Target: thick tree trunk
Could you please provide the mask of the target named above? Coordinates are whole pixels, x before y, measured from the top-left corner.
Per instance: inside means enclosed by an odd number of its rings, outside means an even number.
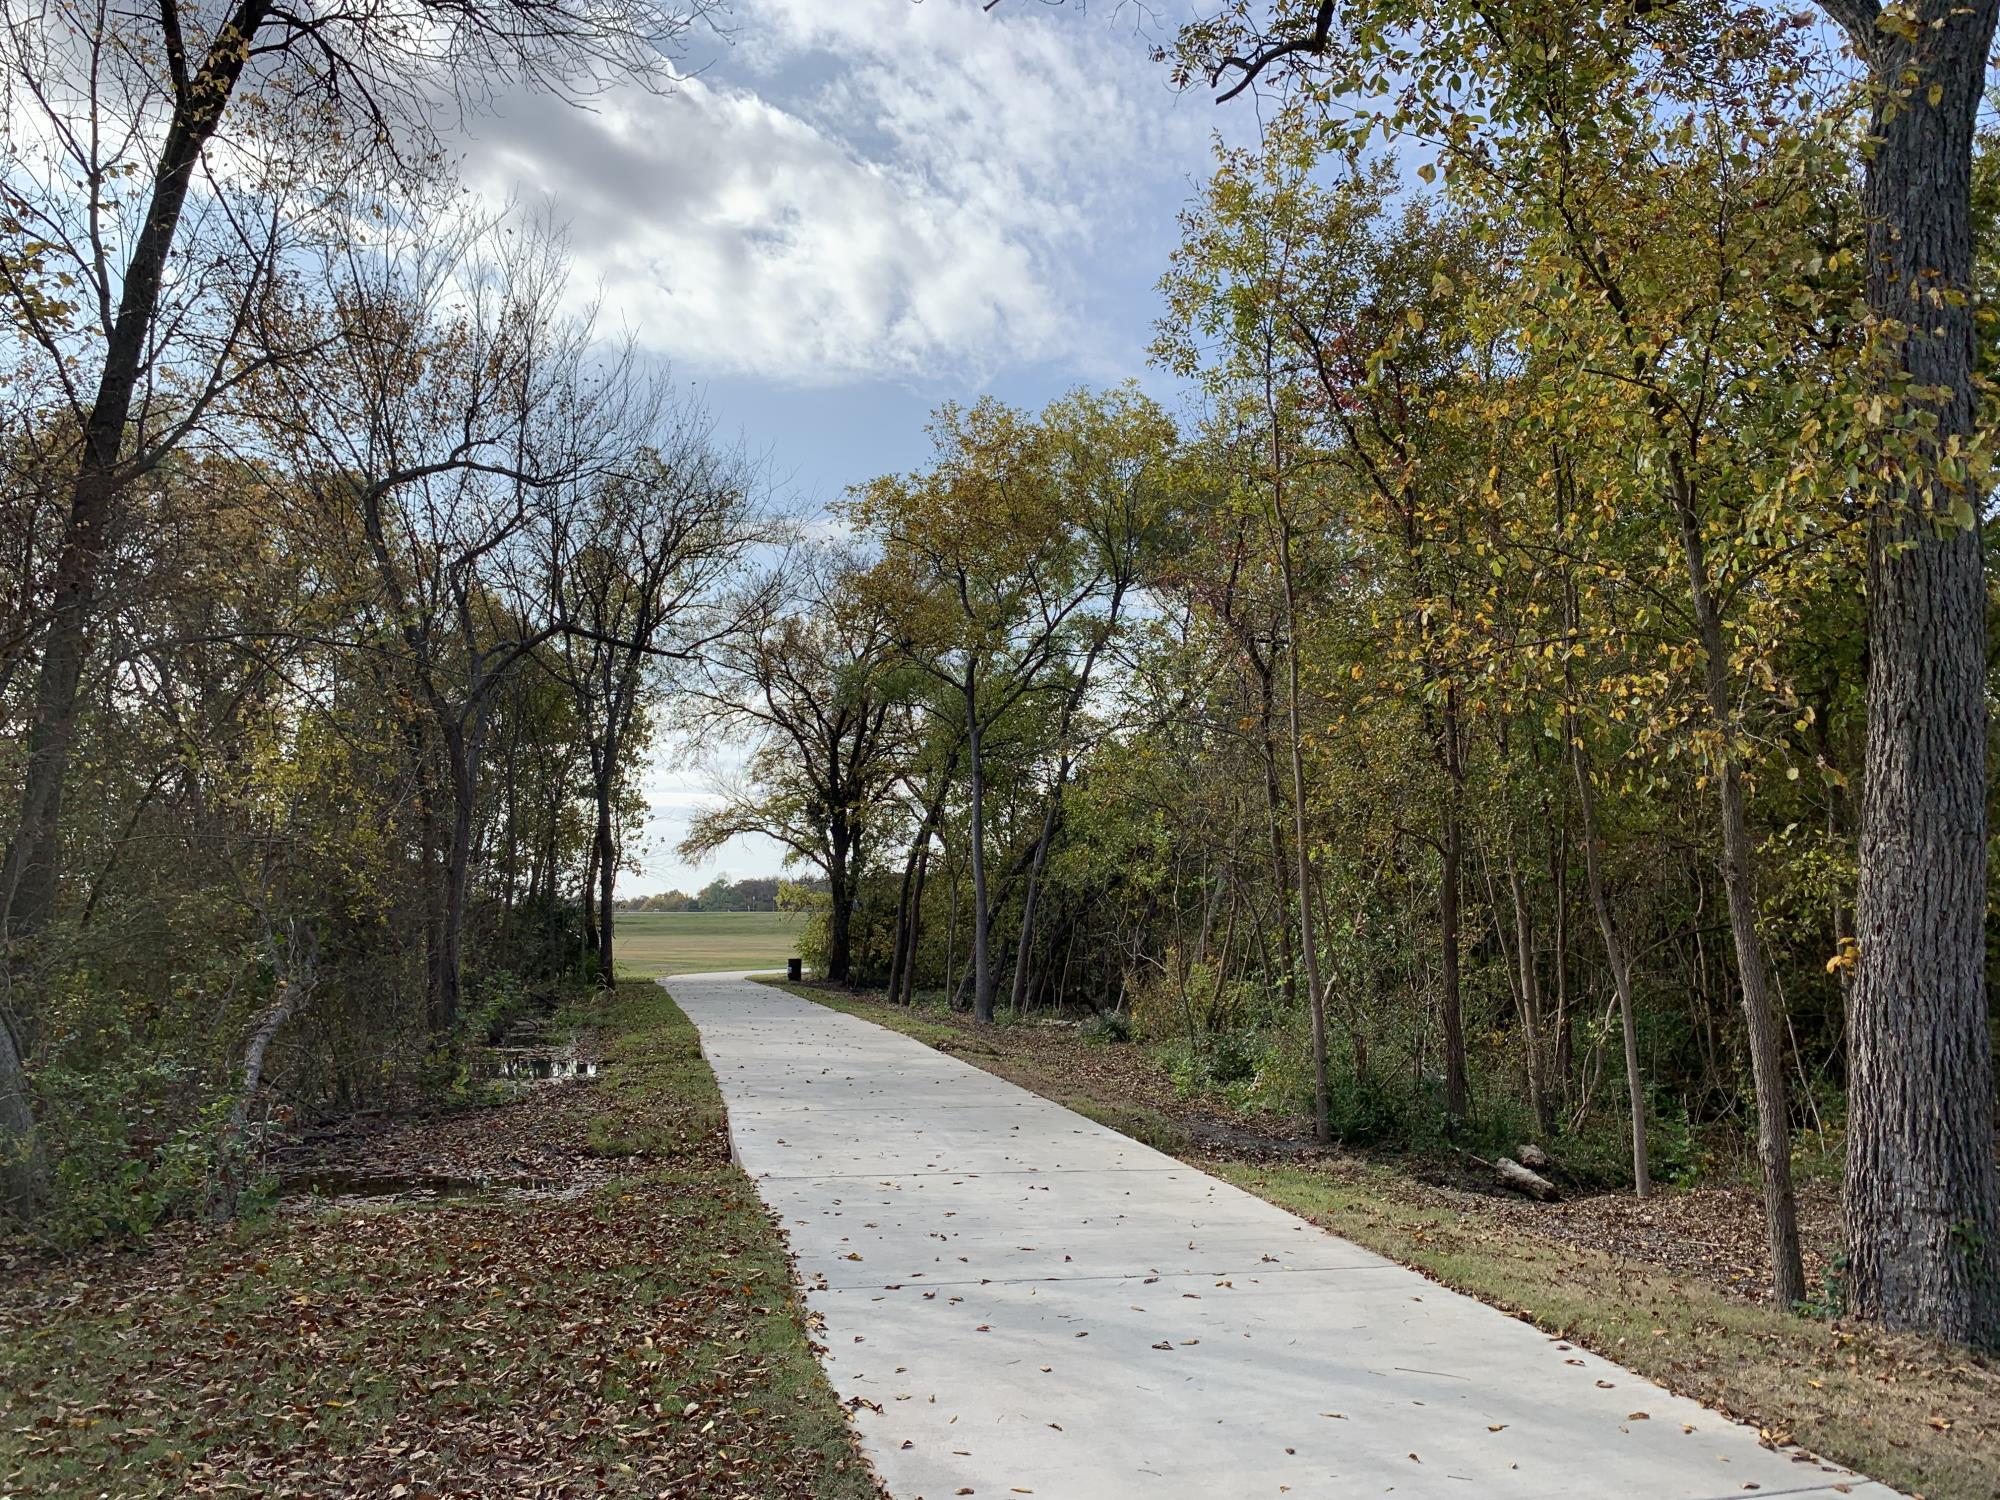
[[[2000,1189],[1994,1165],[1993,1061],[1986,990],[1986,592],[1977,511],[1984,497],[1939,479],[1940,451],[1973,433],[1974,310],[1970,208],[1971,154],[1996,15],[1995,0],[1917,0],[1908,36],[1878,28],[1865,41],[1878,94],[1866,180],[1869,307],[1913,387],[1948,393],[1934,404],[1936,448],[1884,462],[1921,483],[1876,494],[1869,538],[1870,661],[1856,925],[1859,951],[1851,1002],[1846,1210],[1855,1309],[1892,1326],[2000,1349]]]
[[[1650,1197],[1651,1187],[1644,1088],[1640,1072],[1633,1001],[1631,958],[1613,915],[1603,877],[1594,792],[1585,756],[1573,724],[1570,728],[1572,764],[1579,789],[1579,806],[1589,895],[1612,973],[1620,1012],[1631,1127],[1633,1169],[1636,1197]]]
[[[847,984],[851,970],[852,924],[855,895],[851,885],[844,836],[836,831],[828,869],[829,897],[828,920],[828,946],[825,978],[832,983]]]
[[[608,990],[615,982],[615,885],[618,861],[610,786],[608,782],[598,788],[595,829],[595,869],[598,893],[596,956],[597,960],[597,983]]]
[[[1490,1164],[1497,1182],[1502,1186],[1540,1201],[1555,1201],[1560,1195],[1554,1184],[1526,1166],[1504,1157]]]

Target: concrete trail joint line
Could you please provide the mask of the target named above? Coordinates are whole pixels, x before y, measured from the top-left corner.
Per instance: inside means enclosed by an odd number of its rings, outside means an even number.
[[[1762,1448],[1757,1433],[1607,1361],[1323,1231],[1292,1214],[910,1038],[734,974],[677,976],[663,981],[697,1027],[730,1114],[732,1149],[786,1229],[829,1378],[851,1413],[862,1449],[895,1500],[1030,1493],[1048,1500],[1347,1500],[1390,1492],[1404,1500],[1738,1500],[1748,1493],[1781,1500],[1888,1499],[1887,1487],[1795,1451]],[[834,1069],[850,1096],[833,1109],[791,1108]],[[1305,1234],[1332,1267],[1295,1267]],[[1210,1270],[1201,1241],[1248,1270]],[[794,1171],[803,1156],[843,1168],[831,1174]],[[1019,1124],[1002,1124],[991,1106],[1019,1103]],[[1074,1164],[1040,1171],[1018,1165],[1037,1158]],[[927,1280],[949,1255],[953,1280]]]

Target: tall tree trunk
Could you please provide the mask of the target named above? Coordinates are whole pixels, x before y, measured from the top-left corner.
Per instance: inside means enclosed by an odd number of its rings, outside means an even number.
[[[1711,591],[1698,509],[1678,450],[1669,455],[1670,493],[1679,524],[1695,623],[1703,650],[1705,694],[1715,731],[1724,737],[1717,770],[1725,892],[1738,969],[1758,1114],[1757,1140],[1764,1190],[1774,1298],[1784,1308],[1804,1299],[1805,1290],[1790,1161],[1790,1128],[1782,1061],[1783,1030],[1770,987],[1762,940],[1758,931],[1753,869],[1754,848],[1748,826],[1740,758],[1732,741],[1727,645]]]
[[[945,964],[940,979],[946,994],[947,1004],[955,1008],[955,1000],[951,993],[954,970],[957,964],[957,947],[960,895],[960,879],[957,864],[951,857],[948,840],[945,851],[948,886],[948,910]]]
[[[1281,571],[1287,630],[1287,706],[1293,799],[1297,902],[1309,1003],[1314,1079],[1314,1124],[1316,1140],[1323,1144],[1331,1141],[1325,1018],[1325,995],[1321,984],[1311,888],[1298,657],[1300,651],[1289,528],[1281,503],[1277,506]]]
[[[434,1041],[446,1040],[456,1028],[462,1009],[463,941],[469,894],[474,808],[477,785],[477,752],[469,734],[460,726],[450,726],[445,734],[454,803],[444,866],[443,919],[432,992],[431,1029]]]
[[[995,990],[990,958],[992,912],[988,904],[983,810],[984,790],[983,735],[977,719],[975,697],[967,691],[970,801],[970,861],[973,890],[973,1007],[975,1023],[990,1024],[994,1017]]]
[[[596,955],[599,944],[599,934],[596,905],[597,898],[599,846],[594,836],[585,853],[585,865],[581,887],[581,919],[586,954]]]
[[[1522,1026],[1524,1034],[1527,1087],[1536,1128],[1546,1140],[1552,1129],[1538,973],[1535,962],[1533,926],[1525,885],[1511,846],[1507,853],[1507,874],[1514,919]]]
[[[519,734],[517,728],[510,734],[505,765],[503,837],[503,875],[502,888],[504,909],[511,919],[517,902],[517,893],[520,822],[517,789],[517,757]]]
[[[1567,852],[1571,846],[1568,825],[1567,802],[1549,845],[1549,865],[1554,894],[1554,951],[1551,972],[1556,989],[1552,1028],[1553,1044],[1551,1085],[1565,1101],[1570,1097],[1573,1068],[1573,992],[1571,987],[1572,905]]]
[[[0,1207],[23,1217],[31,1213],[42,1189],[45,1165],[30,1100],[29,1087],[11,1016],[0,1010]]]
[[[1867,736],[1859,844],[1858,959],[1851,1001],[1846,1213],[1856,1310],[1894,1326],[2000,1349],[2000,1187],[1995,1171],[1993,1059],[1986,990],[1986,604],[1979,496],[1939,476],[1947,451],[1975,432],[1971,157],[1996,17],[1996,0],[1916,0],[1907,32],[1876,27],[1860,37],[1877,91],[1866,174],[1869,307],[1912,389],[1944,392],[1944,399],[1911,401],[1937,418],[1930,450],[1883,461],[1919,481],[1877,493],[1869,530]]]
[[[598,985],[608,990],[615,984],[615,886],[618,858],[612,809],[612,785],[605,778],[596,789],[596,817],[594,829],[594,860],[598,891],[596,948]]]
[[[420,726],[412,724],[404,727],[413,758],[419,816],[417,863],[419,901],[425,952],[425,1011],[427,1024],[436,1014],[438,1009],[437,989],[443,964],[442,952],[445,917],[441,868],[443,842],[435,763]]]
[[[1291,910],[1290,881],[1287,873],[1281,813],[1281,798],[1275,741],[1273,668],[1259,666],[1259,722],[1263,783],[1272,872],[1278,911],[1283,915]],[[1278,921],[1284,993],[1288,1008],[1297,1007],[1297,979],[1293,931],[1289,920]]]
[[[1573,722],[1569,728],[1572,764],[1579,791],[1579,808],[1589,895],[1612,973],[1620,1012],[1631,1127],[1633,1169],[1636,1197],[1650,1197],[1651,1187],[1644,1088],[1640,1072],[1633,1000],[1631,957],[1614,918],[1602,873],[1600,835],[1596,819],[1594,789],[1585,755]]]
[[[828,946],[825,978],[832,983],[846,984],[851,970],[852,922],[855,894],[849,878],[848,835],[844,817],[836,815],[831,832],[828,867],[829,900],[828,917]]]
[[[1022,917],[1010,994],[1010,1007],[1017,1014],[1023,1013],[1026,1004],[1029,960],[1031,955],[1037,900],[1061,795],[1061,780],[1047,800],[1024,890]]]
[[[1758,1147],[1764,1182],[1768,1233],[1773,1263],[1773,1298],[1786,1308],[1805,1297],[1805,1289],[1790,1163],[1790,1128],[1782,1059],[1783,1033],[1770,988],[1761,939],[1757,931],[1752,869],[1753,846],[1748,828],[1740,768],[1731,756],[1725,760],[1720,774],[1724,853],[1724,884],[1739,968],[1755,1092],[1759,1102]]]
[[[0,936],[10,945],[37,932],[52,912],[60,870],[60,824],[64,784],[77,724],[80,683],[91,648],[101,560],[116,532],[118,499],[131,476],[123,471],[123,451],[135,395],[152,346],[160,294],[194,170],[227,105],[247,60],[249,39],[265,21],[269,0],[244,0],[179,93],[152,179],[148,206],[121,280],[118,308],[107,339],[96,389],[87,415],[57,562],[34,694],[22,790],[14,836],[0,865]],[[169,50],[175,71],[188,71],[176,38]],[[0,1153],[10,1145],[0,1134]]]
[[[1456,777],[1450,778],[1442,829],[1439,909],[1441,936],[1441,1026],[1446,1070],[1444,1110],[1448,1125],[1466,1119],[1469,1109],[1469,1092],[1462,1004],[1461,957],[1461,897],[1463,850],[1462,794]]]
[[[930,854],[930,848],[927,840],[919,855],[913,888],[901,1001],[905,1005],[914,1004],[914,998],[918,945],[921,934],[924,891]]]
[[[896,915],[892,938],[892,950],[886,986],[887,999],[893,1004],[899,996],[908,959],[907,949],[911,924],[911,897],[920,850],[919,844],[913,839],[899,887]],[[927,841],[929,832],[927,823],[921,831],[921,837]]]

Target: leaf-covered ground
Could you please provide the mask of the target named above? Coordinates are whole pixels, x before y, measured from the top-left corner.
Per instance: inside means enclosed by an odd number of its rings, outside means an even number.
[[[0,1496],[263,1495],[405,1497],[623,1496],[840,1500],[880,1497],[812,1355],[781,1244],[746,1178],[729,1162],[720,1103],[690,1025],[655,984],[629,983],[607,1003],[598,1034],[607,1062],[596,1082],[546,1085],[505,1106],[346,1131],[321,1144],[321,1167],[528,1184],[488,1195],[280,1212],[228,1232],[183,1231],[133,1251],[51,1264],[16,1252],[0,1270]]]
[[[1960,1350],[1857,1325],[1794,1316],[1766,1307],[1754,1295],[1767,1277],[1760,1200],[1755,1191],[1728,1187],[1664,1193],[1646,1202],[1604,1192],[1545,1206],[1478,1191],[1433,1164],[1378,1163],[1312,1146],[1301,1122],[1243,1117],[1212,1096],[1183,1096],[1163,1066],[1141,1046],[1092,1043],[1073,1025],[1021,1024],[977,1028],[965,1017],[928,1008],[912,1012],[812,986],[783,988],[897,1029],[1202,1167],[1332,1230],[1761,1429],[1769,1443],[1796,1443],[1929,1500],[2000,1500],[2000,1366]],[[1823,1183],[1803,1194],[1802,1224],[1821,1264],[1838,1238],[1837,1203]]]

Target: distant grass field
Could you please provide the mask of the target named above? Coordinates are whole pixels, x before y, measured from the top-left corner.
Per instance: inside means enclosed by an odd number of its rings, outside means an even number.
[[[797,912],[746,912],[626,913],[616,915],[617,972],[634,978],[726,970],[784,970],[786,959],[796,954],[796,942],[806,917]]]

